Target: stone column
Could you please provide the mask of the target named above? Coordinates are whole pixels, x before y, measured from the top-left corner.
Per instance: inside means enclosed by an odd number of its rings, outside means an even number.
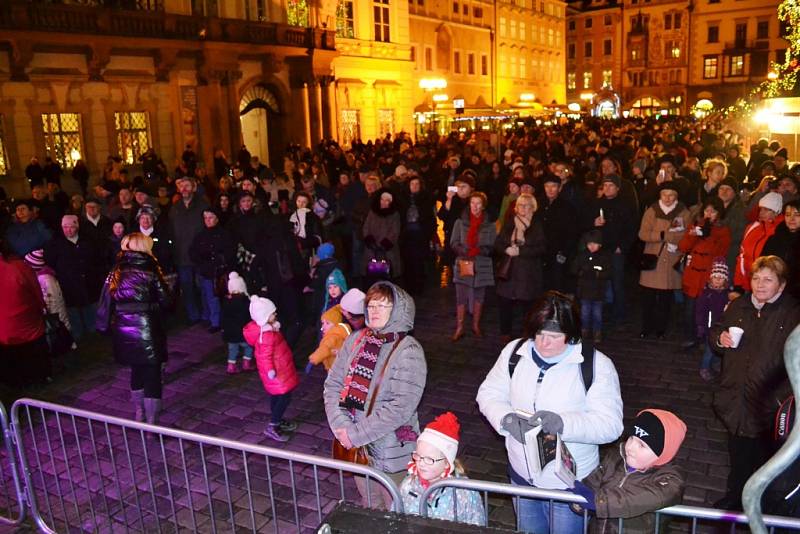
[[[328,111],[329,116],[328,129],[328,135],[330,138],[338,141],[337,107],[336,102],[336,91],[335,82],[332,78],[328,80],[327,89]]]
[[[302,97],[303,109],[304,131],[305,143],[307,147],[312,147],[311,132],[311,122],[309,100],[309,92],[307,83],[303,82],[301,93]]]
[[[324,138],[323,123],[322,100],[322,84],[321,80],[315,80],[314,83],[315,100],[316,106],[315,112],[316,132],[317,138],[314,142],[318,142]]]

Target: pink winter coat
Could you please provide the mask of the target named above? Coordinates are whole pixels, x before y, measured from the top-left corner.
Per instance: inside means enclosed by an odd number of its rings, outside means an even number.
[[[263,330],[252,320],[243,329],[243,335],[246,342],[254,348],[254,353],[260,377],[266,391],[271,395],[279,395],[287,393],[296,388],[299,382],[291,350],[279,330],[279,325],[273,326],[269,324],[263,326]],[[273,380],[268,377],[269,371],[275,369],[276,375]]]

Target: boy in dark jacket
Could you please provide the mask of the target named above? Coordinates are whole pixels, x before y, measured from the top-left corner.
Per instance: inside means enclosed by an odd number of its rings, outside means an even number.
[[[228,288],[228,295],[222,298],[221,326],[223,333],[223,340],[228,344],[227,374],[235,374],[241,372],[237,364],[239,349],[242,349],[243,354],[242,371],[254,371],[256,367],[253,362],[253,347],[246,342],[243,335],[243,327],[251,321],[249,309],[250,300],[247,292],[247,288],[244,280],[236,271],[229,273]]]
[[[593,331],[594,343],[602,341],[602,329],[603,305],[608,282],[611,278],[612,263],[610,254],[602,247],[602,231],[595,229],[586,233],[582,239],[582,250],[576,257],[573,263],[573,273],[577,275],[577,295],[580,301],[582,327],[582,338],[587,340]]]
[[[592,524],[591,532],[617,533],[619,518],[625,519],[623,523],[624,533],[649,533],[654,531],[655,515],[651,513],[662,508],[677,504],[681,501],[684,485],[683,473],[670,463],[677,453],[685,437],[686,429],[684,422],[671,412],[655,409],[642,410],[627,429],[628,439],[619,444],[619,450],[609,450],[600,465],[582,481],[577,481],[571,491],[587,499],[586,508],[595,511],[596,520]]]
[[[700,375],[704,381],[708,382],[714,379],[714,373],[712,369],[712,362],[720,358],[715,355],[708,342],[708,334],[712,324],[720,320],[728,301],[729,279],[729,271],[725,258],[718,258],[713,261],[708,283],[696,301],[695,310],[695,325],[697,339],[702,340],[705,350],[700,370]]]

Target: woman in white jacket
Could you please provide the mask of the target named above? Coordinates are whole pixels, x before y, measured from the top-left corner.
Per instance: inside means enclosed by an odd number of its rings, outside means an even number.
[[[580,314],[573,300],[557,291],[547,291],[534,305],[527,319],[525,339],[511,341],[502,351],[496,363],[479,388],[477,400],[481,411],[496,431],[504,437],[509,459],[509,475],[512,483],[548,489],[566,489],[566,485],[556,476],[552,467],[546,468],[538,475],[529,468],[523,441],[526,432],[539,425],[546,434],[559,434],[577,463],[577,479],[582,479],[599,465],[599,445],[614,441],[622,434],[622,402],[617,372],[611,360],[599,351],[584,351],[580,337]],[[520,528],[524,532],[571,534],[583,532],[583,518],[571,511],[567,503],[554,502],[551,521],[550,500],[520,499],[517,511]],[[594,356],[585,365],[583,353]],[[589,377],[589,387],[584,386],[584,376]]]
[[[30,252],[25,256],[24,261],[34,272],[41,287],[47,314],[57,314],[62,323],[69,329],[71,328],[61,288],[53,270],[45,264],[44,253],[42,249],[38,249]]]

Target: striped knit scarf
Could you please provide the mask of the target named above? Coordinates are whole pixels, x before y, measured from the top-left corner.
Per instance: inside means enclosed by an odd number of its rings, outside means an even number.
[[[364,411],[367,397],[374,374],[376,364],[382,345],[387,342],[392,342],[398,337],[396,333],[380,334],[368,329],[363,336],[365,340],[357,355],[352,361],[341,392],[339,405],[352,411],[357,410]]]

